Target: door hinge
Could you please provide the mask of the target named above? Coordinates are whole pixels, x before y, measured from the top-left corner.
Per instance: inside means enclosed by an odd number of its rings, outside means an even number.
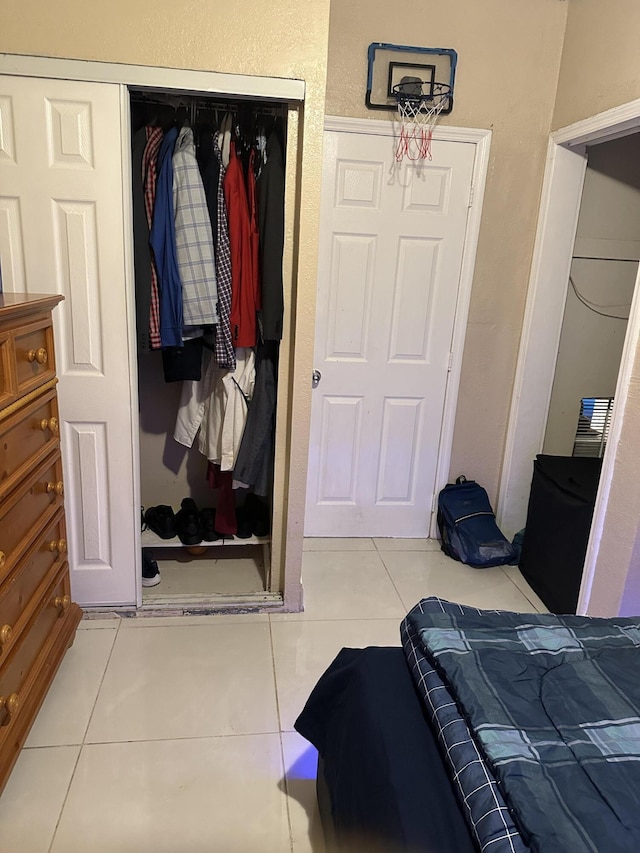
[[[474,188],[473,183],[470,188],[469,198],[468,202],[468,206],[469,208],[472,206],[474,197]]]
[[[432,497],[431,508],[431,513],[433,513],[436,511],[437,503],[437,495],[434,493]]]
[[[452,370],[453,360],[454,355],[452,351],[449,354],[448,361],[448,365],[447,370],[449,374]]]

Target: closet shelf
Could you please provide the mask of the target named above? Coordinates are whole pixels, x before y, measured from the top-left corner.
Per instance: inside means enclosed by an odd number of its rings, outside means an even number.
[[[170,539],[163,539],[149,529],[141,532],[141,547],[168,548],[187,548],[177,537]],[[249,538],[243,539],[235,538],[231,539],[227,538],[209,542],[203,540],[199,545],[194,547],[238,546],[255,545],[262,545],[270,543],[270,537],[260,537],[252,536]]]

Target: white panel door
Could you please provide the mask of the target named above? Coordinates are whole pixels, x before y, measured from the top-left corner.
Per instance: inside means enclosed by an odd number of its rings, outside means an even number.
[[[433,141],[433,160],[416,165],[404,162],[393,178],[393,140],[386,136],[330,131],[325,133],[316,337],[314,366],[323,376],[313,396],[305,536],[372,536],[427,537],[437,464],[476,147],[471,143]]]
[[[123,174],[119,85],[0,76],[0,253],[5,291],[26,291],[30,293],[62,293],[66,299],[54,311],[65,480],[65,495],[73,596],[81,604],[134,604],[136,600],[135,513],[133,479],[132,413],[125,278]]]

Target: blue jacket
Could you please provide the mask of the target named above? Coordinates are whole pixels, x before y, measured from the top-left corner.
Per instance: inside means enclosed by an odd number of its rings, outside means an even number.
[[[182,287],[177,263],[173,197],[173,153],[179,130],[173,127],[165,134],[158,154],[156,191],[150,240],[154,255],[158,277],[160,304],[160,326],[162,347],[181,347],[183,343],[182,336]]]

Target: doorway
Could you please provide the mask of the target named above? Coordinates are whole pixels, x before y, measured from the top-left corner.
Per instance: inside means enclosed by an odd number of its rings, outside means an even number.
[[[632,135],[640,126],[640,102],[635,101],[558,131],[550,137],[539,221],[509,423],[498,505],[499,524],[508,536],[523,528],[526,517],[533,459],[543,448],[562,327],[568,282],[574,260],[576,236],[587,167],[587,147]],[[629,401],[629,389],[632,378],[637,372],[635,353],[640,325],[640,299],[635,285],[615,385],[615,400],[587,550],[578,607],[578,614],[609,615],[620,608],[631,565],[628,559],[635,546],[635,525],[624,525],[616,516],[614,533],[614,507],[609,507],[610,495],[619,491],[625,477],[623,464],[617,456]],[[622,561],[607,558],[614,538],[625,555]],[[595,580],[600,581],[597,597],[592,594]],[[624,429],[631,429],[630,419]],[[607,539],[601,552],[605,533]]]
[[[300,109],[305,93],[304,81],[66,60],[0,55],[0,79],[18,92],[30,92],[44,130],[33,134],[26,97],[15,98],[13,89],[2,102],[4,125],[14,131],[12,103],[20,108],[20,133],[15,125],[15,139],[26,144],[20,180],[11,190],[9,239],[2,242],[5,291],[63,292],[66,298],[56,320],[60,359],[60,396],[70,413],[62,424],[66,441],[66,497],[70,539],[74,547],[71,564],[75,579],[74,598],[84,606],[135,608],[142,604],[140,584],[140,492],[137,429],[137,385],[133,352],[133,306],[130,196],[131,192],[128,85],[184,92],[217,92],[236,97],[268,97],[289,105],[290,131],[287,153],[286,226],[294,234],[300,217],[299,188],[302,173]],[[285,553],[290,541],[295,544],[296,535],[288,521],[289,458],[283,451],[276,458],[274,484],[277,506],[271,543],[271,571],[265,592],[251,596],[251,606],[284,606],[293,610],[301,607],[300,560]],[[285,324],[280,378],[283,388],[290,384],[295,311],[290,310]],[[279,407],[275,446],[288,447],[293,390]],[[294,266],[295,240],[285,247],[285,299],[292,306],[296,287]],[[38,160],[43,169],[58,165],[56,185],[33,179],[32,152],[35,144],[40,145]],[[46,227],[23,230],[18,199],[22,196],[40,210],[40,219],[23,205],[26,222],[45,222]],[[98,174],[101,186],[79,187],[72,179],[77,171],[83,180]],[[246,606],[248,601],[228,596],[212,606]],[[109,204],[117,210],[104,222],[99,217]],[[51,221],[45,217],[50,208],[61,213]],[[113,168],[107,176],[103,167],[106,158]],[[94,201],[97,192],[103,193],[105,204]],[[22,258],[25,234],[31,240]],[[95,383],[90,392],[79,384]],[[125,412],[126,423],[116,419]],[[106,106],[99,99],[109,96]]]

